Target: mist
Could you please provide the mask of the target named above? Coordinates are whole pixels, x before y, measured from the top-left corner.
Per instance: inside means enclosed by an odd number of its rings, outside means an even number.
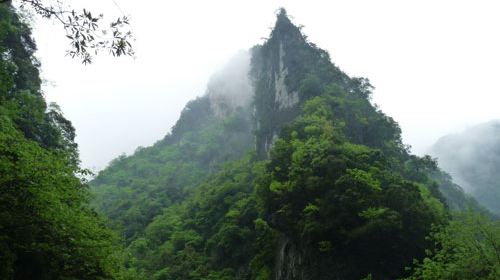
[[[444,136],[437,141],[428,152],[438,159],[439,166],[453,177],[454,181],[460,185],[465,191],[473,196],[480,202],[495,212],[500,213],[500,207],[498,204],[500,197],[500,175],[498,171],[500,166],[500,120],[495,120],[470,127],[459,133]]]
[[[496,71],[500,62],[499,19],[495,2],[425,1],[338,1],[325,3],[281,1],[200,1],[164,2],[120,0],[74,0],[69,12],[62,6],[71,2],[17,0],[18,5],[26,4],[35,15],[59,18],[59,23],[34,16],[32,22],[8,1],[0,5],[0,183],[0,254],[2,279],[269,279],[281,280],[376,279],[439,279],[463,274],[466,279],[498,279],[500,227],[500,118]],[[136,40],[129,38],[127,14]],[[93,51],[100,45],[108,54]],[[112,32],[99,31],[108,25]]]
[[[249,78],[250,64],[251,54],[247,51],[239,51],[226,63],[224,67],[215,73],[209,80],[206,93],[210,99],[212,109],[217,116],[224,117],[239,107],[246,108],[250,106],[254,93],[253,87]]]
[[[91,66],[81,66],[80,62],[65,56],[67,42],[61,27],[46,20],[36,21],[34,34],[38,44],[43,77],[48,81],[43,88],[48,102],[57,102],[76,128],[82,166],[96,171],[105,167],[109,161],[123,153],[130,154],[139,146],[149,146],[165,136],[176,122],[184,105],[191,100],[206,93],[209,80],[238,50],[248,49],[268,36],[278,8],[284,5],[295,22],[305,25],[303,31],[311,41],[330,52],[333,62],[349,75],[367,77],[375,87],[372,100],[388,115],[394,118],[402,128],[404,142],[412,146],[412,151],[423,155],[431,145],[444,134],[456,133],[473,124],[500,118],[497,108],[498,97],[495,77],[500,60],[500,40],[495,36],[500,20],[496,13],[496,1],[485,1],[480,5],[458,1],[420,1],[416,3],[395,3],[391,1],[351,1],[328,3],[303,3],[291,1],[254,1],[247,3],[237,3],[226,1],[168,3],[123,0],[115,1],[71,1],[74,7],[87,7],[112,19],[123,14],[130,15],[135,41],[136,58],[112,58],[105,55],[99,55]]]

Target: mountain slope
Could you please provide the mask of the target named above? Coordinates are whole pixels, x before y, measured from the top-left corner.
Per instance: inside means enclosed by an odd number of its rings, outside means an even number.
[[[435,162],[429,157],[420,158],[409,154],[401,140],[401,132],[397,123],[370,103],[371,85],[367,79],[349,77],[331,62],[327,52],[310,43],[282,9],[278,14],[276,24],[267,42],[251,49],[250,64],[238,75],[219,75],[209,86],[207,94],[188,105],[170,134],[155,145],[118,160],[98,175],[92,184],[99,210],[109,216],[125,234],[130,255],[128,266],[142,278],[151,279],[358,279],[372,276],[376,279],[394,279],[406,275],[404,267],[411,264],[414,258],[421,259],[432,245],[426,238],[433,226],[445,224],[448,218],[445,198],[452,202],[452,207],[465,208],[467,201],[460,189],[439,171]],[[236,102],[230,96],[240,96],[243,91],[251,94],[250,102]],[[447,199],[439,191],[443,186],[446,191]],[[245,80],[250,79],[251,90]]]
[[[95,196],[94,205],[114,222],[114,227],[121,230],[127,241],[133,240],[164,208],[183,199],[190,190],[194,188],[210,175],[219,170],[225,161],[238,159],[254,147],[253,143],[250,102],[251,98],[251,87],[246,74],[248,68],[249,58],[247,53],[240,53],[229,62],[225,69],[211,79],[206,95],[188,103],[182,112],[180,118],[167,136],[151,147],[138,149],[133,156],[117,158],[91,182]],[[232,96],[226,92],[234,93],[235,87],[242,90]]]
[[[442,168],[451,174],[456,181],[471,195],[479,202],[497,215],[500,215],[500,176],[498,172],[500,165],[500,122],[496,121],[486,123],[472,127],[459,134],[443,136],[432,148],[430,153],[438,158],[439,163]]]

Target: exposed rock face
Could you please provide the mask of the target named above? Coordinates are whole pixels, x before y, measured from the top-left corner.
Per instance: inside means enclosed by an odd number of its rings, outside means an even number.
[[[271,149],[278,138],[281,130],[300,115],[302,104],[314,95],[305,91],[309,77],[314,76],[317,80],[319,91],[323,85],[336,84],[349,91],[352,80],[343,72],[331,63],[328,53],[308,42],[298,27],[293,24],[287,16],[285,11],[281,10],[278,15],[276,24],[269,38],[264,44],[256,46],[252,49],[250,76],[255,92],[253,103],[254,107],[254,122],[257,156],[262,159],[267,158]],[[314,252],[307,250],[308,245],[296,236],[288,236],[284,231],[275,253],[274,273],[273,278],[277,280],[313,280],[347,279],[341,275],[342,268],[331,269],[331,260],[324,260],[324,263],[310,263]]]
[[[293,61],[294,53],[300,50],[308,47],[307,43],[299,29],[291,22],[283,9],[278,16],[278,20],[270,38],[261,46],[257,46],[252,50],[251,71],[251,78],[254,83],[255,93],[255,116],[256,138],[256,147],[258,155],[262,158],[267,157],[269,152],[281,129],[285,125],[295,118],[300,111],[298,107],[300,101],[297,83],[293,84],[290,83],[298,77],[292,77],[290,73],[301,73],[299,67],[301,66]]]
[[[311,250],[309,247],[295,243],[291,238],[286,237],[282,237],[279,242],[275,256],[274,272],[273,279],[276,280],[336,280],[353,279],[342,273],[342,267],[327,261],[325,263],[317,262],[311,262]]]
[[[283,60],[285,55],[285,51],[283,48],[283,44],[284,43],[280,42],[279,47],[279,51],[278,55],[279,59],[279,65],[278,72],[274,74],[275,82],[274,80],[275,86],[275,100],[280,110],[294,107],[299,101],[298,91],[288,92],[287,86],[285,80],[288,74],[288,70],[285,66]]]
[[[271,150],[275,142],[278,138],[278,136],[277,132],[274,132],[271,138],[266,138],[264,145],[264,148],[267,154],[270,150]]]
[[[275,264],[275,274],[274,276],[276,280],[298,280],[307,279],[304,274],[300,268],[303,263],[303,254],[301,254],[296,246],[287,238],[283,238],[280,242],[276,259]]]

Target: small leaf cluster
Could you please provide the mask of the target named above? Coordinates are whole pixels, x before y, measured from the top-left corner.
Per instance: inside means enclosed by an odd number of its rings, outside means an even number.
[[[107,50],[112,56],[134,56],[134,51],[132,45],[133,37],[131,31],[125,30],[130,23],[128,16],[122,16],[111,22],[106,28],[103,23],[104,16],[100,14],[97,16],[93,15],[91,11],[84,9],[79,13],[73,9],[66,9],[61,3],[51,4],[47,4],[41,0],[19,0],[21,8],[30,8],[43,17],[51,19],[52,17],[61,24],[66,32],[66,36],[70,41],[70,48],[67,52],[68,56],[80,58],[83,64],[91,63],[94,55],[97,55],[100,51]]]

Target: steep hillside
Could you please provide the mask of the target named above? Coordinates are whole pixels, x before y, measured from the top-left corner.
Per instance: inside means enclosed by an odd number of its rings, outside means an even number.
[[[37,46],[31,37],[31,29],[21,18],[7,0],[7,3],[0,3],[0,279],[122,279],[122,252],[115,234],[105,226],[103,220],[88,206],[89,198],[88,188],[80,177],[86,173],[79,168],[77,147],[74,141],[75,130],[55,104],[47,105],[40,87],[39,64],[34,55]]]
[[[459,134],[449,135],[442,137],[432,148],[430,152],[433,156],[437,157],[441,167],[452,175],[454,179],[459,184],[471,195],[478,201],[496,214],[500,216],[500,175],[498,171],[500,167],[500,122],[496,121],[492,121],[487,123],[472,127]]]
[[[331,62],[329,54],[308,41],[305,35],[289,19],[285,10],[281,8],[274,28],[266,42],[251,48],[249,62],[245,67],[237,67],[232,63],[209,83],[207,94],[188,104],[171,133],[153,146],[139,150],[134,155],[116,160],[92,182],[97,209],[106,214],[125,235],[130,256],[127,266],[142,279],[362,279],[395,279],[410,274],[405,268],[425,256],[426,249],[433,249],[433,243],[426,238],[436,226],[444,226],[449,218],[449,208],[466,209],[469,201],[458,186],[439,170],[436,163],[429,157],[420,158],[410,154],[401,140],[401,131],[396,122],[370,103],[371,87],[367,79],[349,77]]]
[[[210,175],[222,168],[224,162],[240,158],[254,147],[250,105],[253,92],[247,76],[250,60],[247,52],[235,56],[222,71],[212,77],[205,95],[188,103],[182,112],[180,118],[167,136],[151,147],[138,149],[132,156],[117,158],[91,182],[95,196],[94,205],[114,222],[113,226],[122,232],[128,242],[140,234],[148,224],[168,206],[183,199],[194,188]]]

